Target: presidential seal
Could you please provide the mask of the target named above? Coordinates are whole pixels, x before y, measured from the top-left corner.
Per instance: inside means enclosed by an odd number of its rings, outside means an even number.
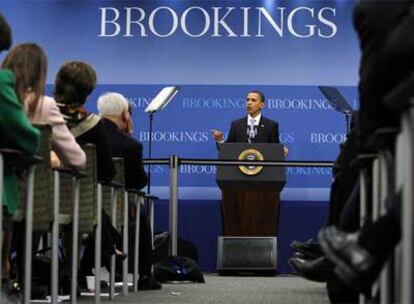
[[[259,151],[254,149],[248,149],[244,151],[239,155],[238,159],[241,160],[260,161],[264,160],[263,154]],[[264,166],[248,166],[242,165],[238,167],[240,168],[241,172],[247,175],[256,175],[262,171],[263,167]]]

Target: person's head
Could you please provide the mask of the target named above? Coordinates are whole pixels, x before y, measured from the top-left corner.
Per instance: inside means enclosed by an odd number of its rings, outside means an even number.
[[[118,125],[119,130],[124,130],[127,126],[130,119],[129,104],[126,98],[121,94],[113,92],[109,92],[102,95],[98,98],[97,105],[98,110],[101,117],[109,119]]]
[[[11,29],[5,18],[0,13],[0,52],[4,50],[7,50],[11,47],[12,43],[12,36]]]
[[[57,102],[65,105],[77,107],[81,106],[86,102],[87,98],[95,88],[97,80],[96,73],[92,66],[85,62],[77,61],[71,61],[62,65],[57,74],[55,82],[55,88],[54,95]]]
[[[47,58],[41,47],[36,44],[30,43],[23,43],[25,44],[20,44],[12,48],[8,53],[2,64],[2,68],[11,70],[14,74],[16,83],[15,87],[17,95],[22,103],[27,101],[27,98],[30,94],[30,103],[28,109],[28,113],[29,117],[33,115],[43,94],[46,80],[47,66]]]
[[[246,107],[247,113],[254,117],[260,113],[260,111],[264,108],[265,104],[265,97],[263,93],[259,91],[249,91],[246,98]]]

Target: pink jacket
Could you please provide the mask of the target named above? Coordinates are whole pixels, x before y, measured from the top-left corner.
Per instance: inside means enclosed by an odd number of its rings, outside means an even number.
[[[32,123],[47,123],[52,125],[52,140],[53,150],[64,165],[78,169],[82,169],[85,168],[86,162],[86,156],[84,152],[76,141],[74,137],[69,130],[63,117],[53,98],[44,95],[34,115],[31,119]]]

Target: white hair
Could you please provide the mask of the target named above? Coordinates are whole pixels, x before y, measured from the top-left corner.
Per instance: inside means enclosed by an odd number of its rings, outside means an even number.
[[[128,108],[129,104],[127,100],[122,94],[113,92],[109,92],[104,94],[99,97],[97,102],[97,106],[99,113],[101,116],[112,115],[119,115],[128,110]]]

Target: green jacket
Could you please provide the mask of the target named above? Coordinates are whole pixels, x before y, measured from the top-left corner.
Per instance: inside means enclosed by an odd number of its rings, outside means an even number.
[[[40,139],[40,135],[38,130],[32,126],[24,111],[23,105],[19,101],[15,91],[15,85],[14,76],[9,70],[0,70],[0,148],[11,148],[20,150],[29,155],[33,155],[37,148]],[[3,192],[3,204],[11,215],[15,212],[18,206],[18,176],[11,174],[4,175]]]

